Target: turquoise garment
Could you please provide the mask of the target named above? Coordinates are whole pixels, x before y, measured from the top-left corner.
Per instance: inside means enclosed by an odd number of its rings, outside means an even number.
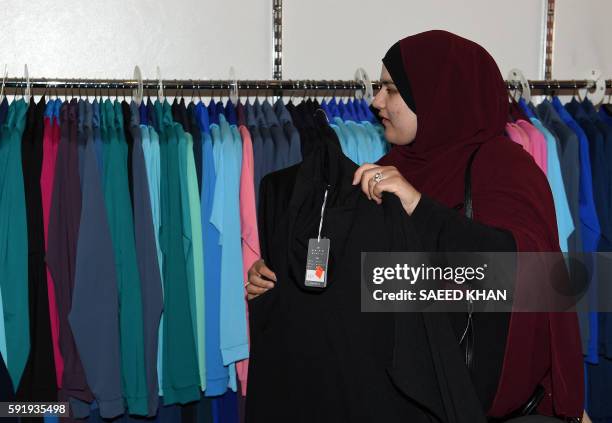
[[[187,138],[187,146],[186,146],[188,197],[190,213],[192,234],[191,238],[192,244],[193,267],[195,290],[195,309],[196,346],[200,379],[200,386],[201,390],[206,390],[205,322],[204,273],[202,228],[201,219],[201,210],[197,172],[193,150],[193,141],[190,135]]]
[[[230,377],[229,386],[233,391],[237,391],[235,368],[233,363],[248,357],[248,347],[242,276],[242,267],[237,265],[242,262],[239,206],[239,184],[241,168],[242,152],[241,140],[238,133],[232,130],[225,117],[220,113],[219,118],[219,126],[221,133],[221,142],[214,145],[213,150],[216,160],[216,170],[217,174],[213,207],[210,221],[219,231],[219,242],[222,248],[221,257],[220,329],[220,347],[224,366],[231,365],[229,369]]]
[[[358,149],[358,142],[355,137],[354,133],[349,129],[344,121],[339,117],[334,117],[333,120],[338,127],[341,135],[344,139],[344,146],[341,141],[341,146],[343,146],[343,151],[346,156],[350,158],[353,162],[357,163],[359,162]]]
[[[198,400],[200,396],[197,355],[189,303],[189,290],[183,233],[183,217],[179,158],[179,142],[175,128],[177,124],[173,122],[170,104],[166,101],[162,104],[155,102],[155,112],[160,128],[159,136],[160,146],[160,193],[161,215],[160,244],[164,258],[164,309],[163,328],[163,382],[164,404],[186,403]]]
[[[21,141],[26,121],[27,104],[22,98],[10,104],[6,120],[0,130],[0,289],[2,293],[2,300],[4,335],[3,355],[14,387],[18,387],[30,352],[28,281],[28,244],[25,199],[22,168]]]
[[[192,322],[191,326],[193,333],[193,340],[197,340],[197,325],[195,287],[194,262],[194,256],[192,246],[192,238],[193,234],[192,230],[187,176],[187,152],[188,140],[192,136],[185,132],[181,124],[175,123],[174,128],[178,142],[178,160],[180,175],[180,186],[183,238],[183,248],[186,264],[186,272],[188,285],[190,316]],[[194,143],[191,141],[190,146]],[[197,341],[195,346],[197,347]]]
[[[5,330],[4,317],[4,310],[2,296],[2,291],[0,288],[0,354],[2,355],[2,359],[6,364],[7,355],[6,334]]]
[[[162,294],[163,292],[163,257],[160,245],[159,235],[161,223],[160,208],[160,155],[159,138],[156,131],[152,126],[140,125],[147,178],[149,190],[149,196],[151,204],[152,216],[160,274],[162,282]],[[162,350],[163,342],[163,315],[162,313],[158,334],[157,372],[158,378],[159,396],[163,396],[162,380],[163,376]]]
[[[108,98],[101,107],[102,115],[103,162],[104,166],[103,177],[105,202],[114,250],[119,298],[119,313],[122,385],[130,414],[148,415],[148,399],[145,364],[142,302],[140,280],[136,259],[133,216],[128,185],[127,160],[128,150],[123,127],[123,116],[120,103],[113,104]]]
[[[558,147],[554,137],[543,125],[537,118],[529,118],[533,124],[545,137],[547,144],[547,176],[553,196],[557,221],[560,248],[562,252],[568,252],[568,241],[569,237],[574,230],[574,226],[572,217],[569,211],[569,206],[562,177],[560,162],[558,152]]]
[[[374,163],[387,153],[388,148],[388,144],[384,136],[384,130],[381,125],[374,125],[367,121],[362,121],[361,123],[369,134],[372,141],[372,148],[371,155],[369,163]]]

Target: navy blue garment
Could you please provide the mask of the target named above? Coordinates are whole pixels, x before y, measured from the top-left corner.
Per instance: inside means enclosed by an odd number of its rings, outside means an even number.
[[[218,113],[219,111],[216,104],[212,98],[208,106],[209,121],[211,125],[213,124],[217,124],[218,126],[219,122]]]
[[[8,113],[8,109],[9,107],[8,102],[6,96],[0,104],[0,125],[4,124],[5,121]]]
[[[147,173],[139,121],[138,107],[133,101],[130,105],[131,113],[130,131],[133,137],[134,147],[132,156],[134,199],[134,230],[137,261],[141,285],[145,358],[148,400],[148,416],[154,416],[158,407],[158,380],[157,365],[159,328],[163,305],[163,297],[161,276],[157,253],[157,247],[154,229]]]
[[[285,133],[285,136],[289,143],[289,159],[288,166],[296,164],[302,161],[299,132],[297,130],[294,125],[290,114],[285,106],[281,98],[274,104],[274,110],[282,126]]]
[[[96,158],[98,163],[99,168],[99,172],[100,178],[102,178],[103,162],[103,144],[102,140],[100,124],[101,120],[100,113],[100,104],[95,99],[92,105],[92,119],[93,133],[95,149]]]
[[[79,171],[81,186],[81,191],[83,188],[83,179],[84,157],[85,145],[86,145],[84,129],[85,111],[85,101],[81,99],[78,101],[77,130],[78,154],[79,160]]]
[[[275,147],[273,139],[260,103],[257,98],[253,105],[253,110],[258,127],[259,127],[263,143],[262,165],[261,172],[262,178],[275,170]]]
[[[267,100],[262,103],[262,112],[267,123],[274,143],[274,171],[288,167],[290,162],[290,145],[288,140],[285,135],[284,131],[270,103]]]
[[[565,105],[566,109],[583,129],[589,141],[589,152],[591,163],[593,186],[593,192],[596,208],[601,230],[601,236],[598,248],[598,251],[609,251],[612,244],[612,233],[609,220],[609,193],[610,185],[608,177],[608,172],[606,160],[610,160],[607,155],[604,136],[587,114],[582,107],[580,103],[574,99]]]
[[[224,111],[225,117],[226,115],[227,120],[230,125],[238,125],[238,121],[237,116],[236,109],[230,99],[226,104]]]
[[[148,125],[148,121],[149,121],[148,117],[147,108],[144,102],[141,102],[140,107],[139,105],[140,123],[143,125]]]
[[[212,414],[214,423],[239,423],[238,414],[237,394],[229,389],[224,395],[214,398],[212,402]]]
[[[109,223],[107,218],[103,192],[102,169],[98,167],[93,132],[85,125],[85,141],[82,201],[76,255],[74,288],[72,292],[72,304],[68,318],[81,359],[86,377],[100,408],[100,412],[104,418],[113,418],[124,413],[123,394],[121,379],[119,347],[119,313],[116,269]],[[86,416],[89,411],[89,405],[75,401],[71,403],[80,409],[79,416]]]

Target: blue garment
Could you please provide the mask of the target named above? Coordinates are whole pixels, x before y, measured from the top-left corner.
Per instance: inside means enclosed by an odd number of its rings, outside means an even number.
[[[320,105],[321,108],[326,114],[329,121],[332,118],[330,109],[329,109],[327,101],[324,99],[323,99]]]
[[[338,108],[338,104],[336,101],[335,97],[334,97],[329,101],[328,106],[331,115],[329,119],[331,120],[336,117],[340,117]]]
[[[221,133],[218,123],[210,123],[210,134],[203,130],[203,186],[201,200],[205,281],[205,319],[206,341],[206,396],[217,396],[222,394],[227,390],[229,375],[229,369],[223,366],[223,361],[220,348],[220,309],[221,287],[221,247],[219,242],[220,232],[211,221],[211,217],[215,195],[215,191],[217,176],[215,155],[219,153],[221,142]],[[201,112],[200,117],[201,126],[203,120]],[[207,110],[210,114],[211,109],[210,104]]]
[[[102,178],[103,164],[104,163],[103,158],[104,155],[103,150],[103,144],[100,125],[100,106],[96,99],[92,104],[92,120],[94,143],[94,149],[99,169],[100,178]]]
[[[554,97],[552,103],[559,116],[567,125],[577,135],[579,144],[580,168],[579,210],[582,235],[583,251],[587,253],[597,251],[599,240],[601,235],[601,231],[594,201],[593,192],[591,161],[589,155],[589,142],[587,136],[583,130],[563,106],[558,98]],[[590,363],[598,363],[598,344],[597,313],[591,312],[589,315],[589,335],[586,356],[586,361]],[[591,271],[595,272],[594,267]]]
[[[148,121],[148,117],[147,108],[144,102],[141,102],[141,103],[138,109],[139,110],[140,118],[140,124],[146,126],[149,124]]]
[[[290,146],[283,129],[270,103],[267,100],[262,103],[262,112],[267,123],[274,145],[274,170],[279,170],[288,167],[290,162]]]
[[[547,178],[552,191],[556,214],[559,238],[559,243],[561,251],[568,252],[568,240],[574,228],[572,217],[569,211],[569,206],[563,182],[557,146],[555,138],[544,126],[537,118],[530,118],[531,122],[539,131],[543,133],[547,143],[547,167],[548,173]]]
[[[87,379],[100,408],[100,414],[105,418],[113,418],[124,413],[124,406],[121,370],[118,291],[117,276],[110,226],[105,207],[105,200],[102,183],[102,170],[99,166],[96,157],[93,133],[88,131],[83,159],[82,192],[82,205],[78,237],[75,268],[75,279],[72,297],[72,307],[68,317]]]
[[[263,152],[262,156],[261,175],[262,178],[273,171],[277,170],[275,166],[276,162],[275,157],[275,145],[267,122],[263,113],[262,107],[257,98],[253,105],[252,109],[254,113],[257,124],[259,128],[262,139],[262,147]]]
[[[518,102],[519,105],[523,111],[529,119],[537,118],[536,116],[529,106],[523,98],[520,98]]]
[[[293,121],[289,112],[280,98],[274,105],[274,110],[284,130],[286,138],[289,143],[289,161],[287,165],[290,166],[298,163],[302,161],[301,146],[299,134],[298,130],[294,127]]]
[[[53,100],[49,100],[46,104],[44,113],[44,117],[47,117],[51,119],[53,117],[53,113],[55,106],[55,101]],[[0,104],[0,126],[4,121],[4,120],[2,116],[2,109],[3,105],[6,100],[6,97],[2,104]]]
[[[228,101],[225,107],[224,113],[229,124],[232,125],[237,125],[237,119],[235,106],[233,104],[230,99],[230,101]]]
[[[612,151],[611,149],[606,149],[606,142],[605,135],[597,126],[592,117],[587,114],[580,103],[574,99],[565,105],[566,109],[583,129],[588,139],[591,164],[593,191],[594,200],[601,231],[600,241],[598,247],[598,251],[611,251],[612,241],[612,230],[609,213],[610,207],[610,183],[607,162],[609,163],[611,159],[609,155]]]
[[[214,147],[220,149],[219,153],[214,155],[216,159],[215,166],[217,176],[212,210],[210,220],[219,231],[219,242],[222,248],[221,259],[220,346],[224,365],[227,366],[248,357],[248,343],[247,336],[242,267],[235,264],[242,261],[239,194],[242,157],[242,148],[241,139],[235,125],[229,125],[224,115],[219,115],[221,138],[221,143],[216,143]],[[230,368],[230,386],[235,392],[237,388],[235,377],[232,381],[232,374]]]
[[[226,393],[222,396],[213,400],[212,403],[212,412],[213,422],[226,423],[239,423],[237,394],[231,391]]]

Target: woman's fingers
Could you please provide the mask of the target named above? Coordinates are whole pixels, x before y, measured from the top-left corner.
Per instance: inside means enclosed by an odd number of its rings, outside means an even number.
[[[266,278],[271,280],[276,281],[276,276],[274,272],[264,264],[263,259],[261,262],[261,266],[258,266],[257,269],[258,273]]]
[[[256,286],[252,284],[248,284],[247,289],[248,299],[251,299],[260,295],[268,291],[268,288],[264,288]]]
[[[267,289],[275,287],[274,286],[274,282],[255,274],[251,275],[249,275],[247,290],[251,285]]]
[[[365,163],[356,170],[354,176],[352,184],[355,185],[361,181],[363,173],[369,169],[378,167],[377,165],[369,163]]]

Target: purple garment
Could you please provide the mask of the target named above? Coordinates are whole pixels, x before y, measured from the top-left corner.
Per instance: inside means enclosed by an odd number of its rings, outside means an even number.
[[[69,104],[63,103],[60,113],[61,136],[58,150],[49,222],[47,257],[47,263],[54,281],[60,328],[60,348],[64,361],[63,383],[59,395],[60,401],[65,401],[71,396],[90,403],[94,399],[87,383],[82,365],[68,320],[68,315],[71,309],[75,275],[77,242],[81,211],[81,197],[77,137],[77,102],[74,98]]]

